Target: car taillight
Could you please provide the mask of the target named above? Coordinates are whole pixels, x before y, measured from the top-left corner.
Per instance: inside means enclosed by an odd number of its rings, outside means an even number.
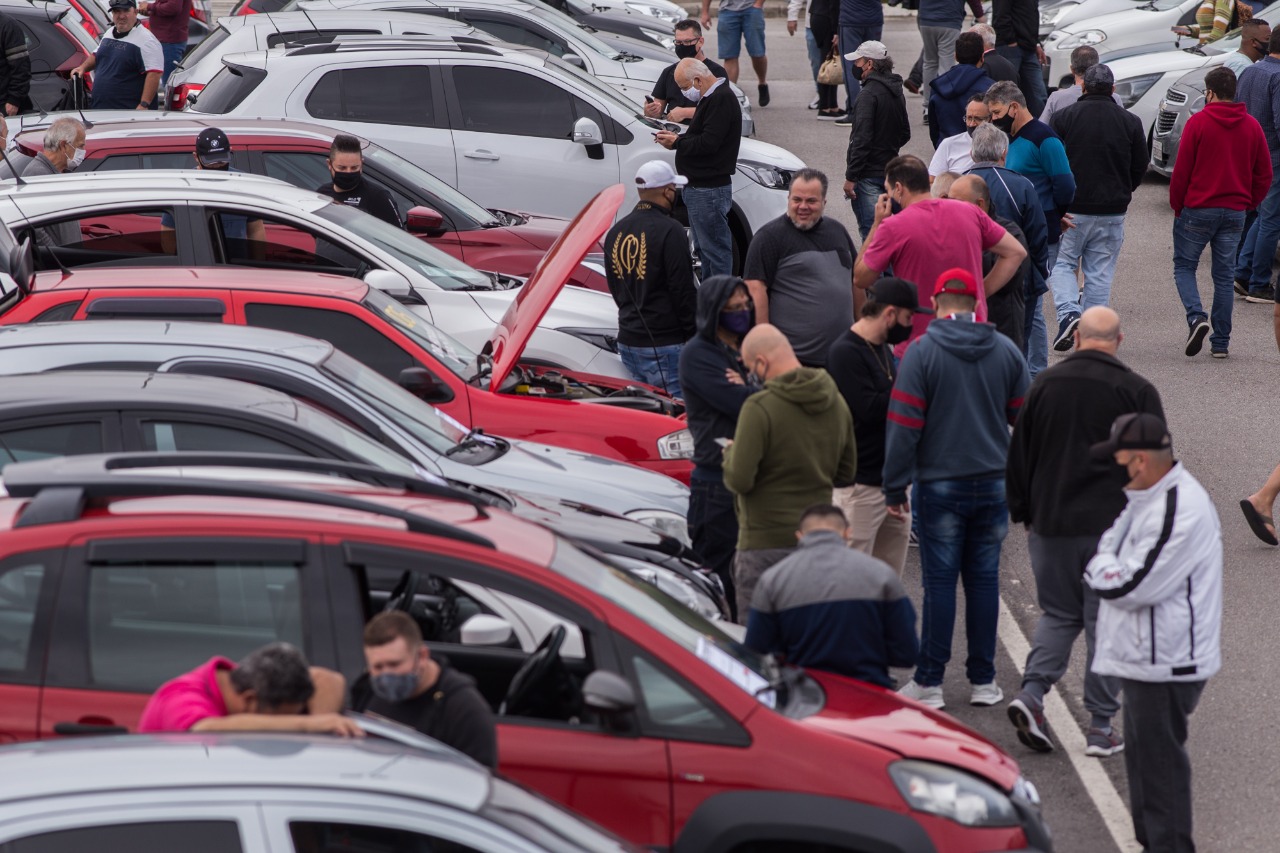
[[[101,33],[94,21],[89,18],[85,17],[80,20],[81,26],[90,37],[96,40],[100,38]]]
[[[203,85],[199,84],[182,84],[171,89],[168,100],[168,108],[172,111],[179,111],[184,109],[187,104],[189,96],[198,93],[203,89]]]
[[[206,13],[203,9],[193,6],[190,16],[202,22],[207,22],[207,18]]]

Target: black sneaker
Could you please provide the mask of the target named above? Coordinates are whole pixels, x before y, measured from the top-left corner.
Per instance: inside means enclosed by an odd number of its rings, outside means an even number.
[[[1199,319],[1190,329],[1185,349],[1185,354],[1189,357],[1197,355],[1201,350],[1205,339],[1211,330],[1210,324],[1204,319]]]
[[[1230,356],[1227,350],[1211,350],[1211,356],[1216,359],[1226,359]]]
[[[1247,297],[1249,294],[1249,282],[1245,280],[1234,279],[1233,288],[1236,295],[1243,297]]]
[[[1058,333],[1053,342],[1053,349],[1058,352],[1067,352],[1073,347],[1073,335],[1080,322],[1080,315],[1074,312],[1067,315],[1060,323]]]
[[[759,94],[758,105],[761,107],[766,107],[770,102],[770,96],[768,84],[762,84],[758,86],[758,96]]]
[[[836,118],[835,122],[835,126],[842,127],[852,127],[852,116],[850,113],[846,113]]]
[[[1271,303],[1275,302],[1275,292],[1273,287],[1269,286],[1256,290],[1251,289],[1245,298],[1247,302],[1259,304]]]

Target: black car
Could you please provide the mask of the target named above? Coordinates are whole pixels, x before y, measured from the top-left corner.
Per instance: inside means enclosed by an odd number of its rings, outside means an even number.
[[[38,112],[51,111],[61,100],[69,84],[70,71],[83,63],[96,47],[95,41],[79,23],[79,14],[69,5],[47,2],[30,2],[26,0],[0,0],[0,13],[17,23],[23,32],[30,55],[31,65],[31,80],[29,94],[34,110]]]

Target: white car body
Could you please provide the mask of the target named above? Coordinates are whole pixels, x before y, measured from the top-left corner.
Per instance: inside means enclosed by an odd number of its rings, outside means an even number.
[[[571,5],[583,7],[587,11],[605,12],[613,14],[637,14],[656,18],[669,24],[673,24],[690,17],[688,11],[681,6],[669,0],[592,0],[588,3],[577,0],[567,0]]]
[[[1070,74],[1070,54],[1077,46],[1092,46],[1098,51],[1101,61],[1108,64],[1115,59],[1193,45],[1194,39],[1184,39],[1180,46],[1177,36],[1169,30],[1173,26],[1194,22],[1194,16],[1201,0],[1153,0],[1147,3],[1109,14],[1091,15],[1052,32],[1043,45],[1050,62],[1049,84],[1056,87],[1062,77]],[[1095,0],[1086,0],[1082,8]]]
[[[1188,72],[1209,62],[1211,57],[1182,49],[1122,58],[1107,62],[1115,77],[1117,93],[1124,101],[1140,91],[1136,100],[1128,106],[1129,110],[1140,118],[1148,139],[1152,136],[1159,111],[1159,104],[1170,86]]]

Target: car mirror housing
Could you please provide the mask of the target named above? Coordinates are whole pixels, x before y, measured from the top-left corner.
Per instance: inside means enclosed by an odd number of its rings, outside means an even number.
[[[432,234],[444,230],[444,220],[442,214],[436,210],[425,206],[414,206],[407,212],[406,221],[406,228],[409,233],[416,234]]]
[[[514,635],[514,629],[508,621],[500,617],[488,614],[475,614],[466,620],[460,628],[461,642],[463,646],[505,647],[510,645]]]
[[[394,298],[409,297],[413,291],[408,280],[392,270],[370,270],[364,277],[363,281],[372,288],[380,291]]]
[[[588,675],[583,684],[582,693],[584,704],[592,710],[605,715],[616,715],[628,713],[635,710],[637,703],[636,695],[630,683],[618,674],[603,670],[597,670]]]
[[[586,65],[582,58],[576,54],[570,53],[565,53],[559,58],[563,61],[582,70],[586,70]]]
[[[598,160],[604,158],[603,139],[603,134],[598,124],[592,119],[584,117],[578,119],[574,124],[572,132],[572,138],[574,142],[586,147],[589,158]]]
[[[435,375],[425,368],[421,367],[407,367],[402,370],[398,376],[398,384],[403,388],[428,403],[442,403],[451,401],[454,397],[453,391],[446,385],[440,382]]]

